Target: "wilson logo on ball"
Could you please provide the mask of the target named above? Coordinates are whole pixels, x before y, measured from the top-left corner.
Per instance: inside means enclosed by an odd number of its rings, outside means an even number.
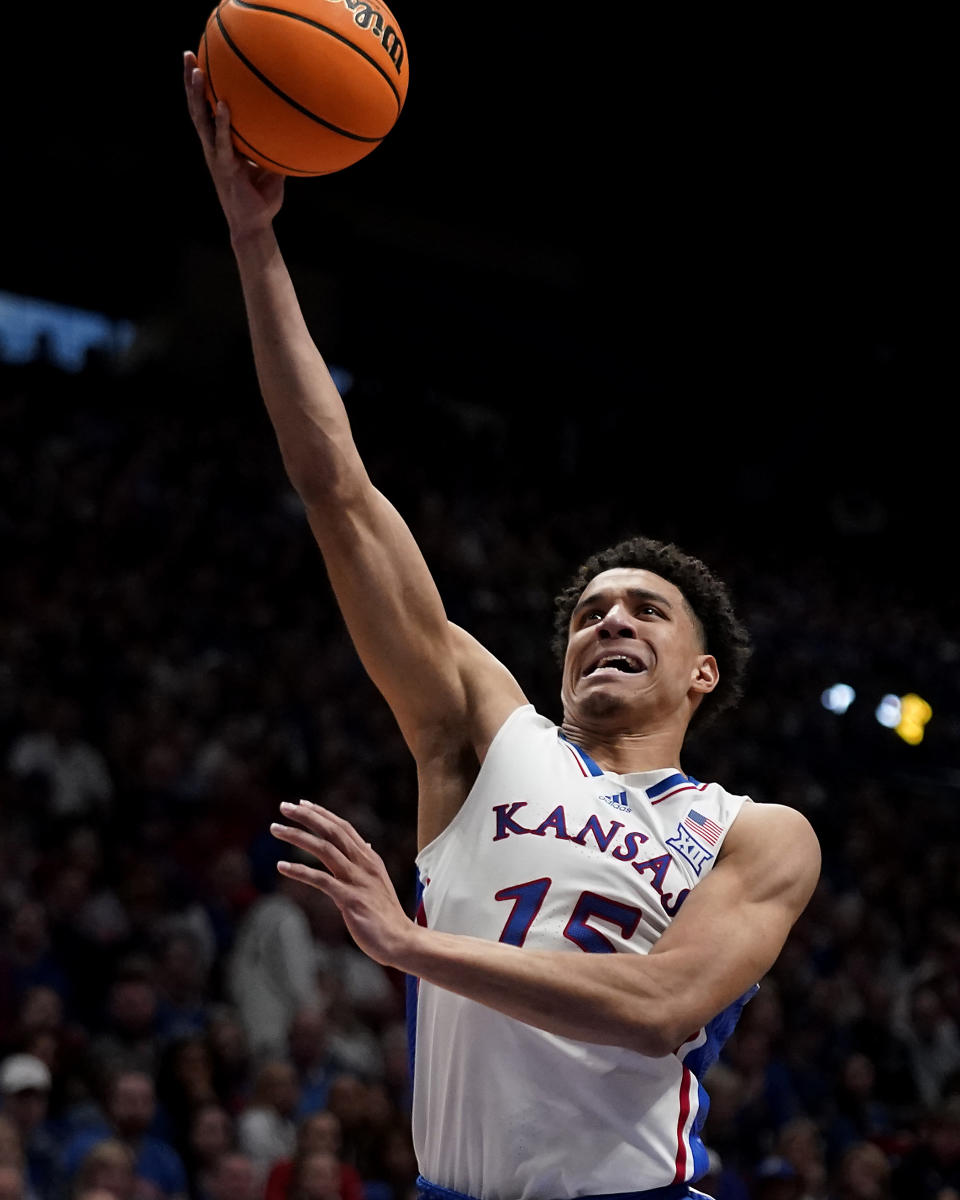
[[[328,0],[329,3],[342,4],[353,13],[353,21],[359,28],[371,31],[379,40],[393,62],[398,74],[401,70],[404,56],[404,48],[398,31],[391,24],[385,24],[383,15],[375,5],[365,0]]]

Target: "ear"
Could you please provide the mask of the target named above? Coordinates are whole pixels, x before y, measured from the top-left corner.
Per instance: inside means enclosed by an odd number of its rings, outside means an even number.
[[[693,691],[705,694],[713,691],[719,682],[719,671],[715,658],[711,655],[700,655],[698,659],[691,686]]]

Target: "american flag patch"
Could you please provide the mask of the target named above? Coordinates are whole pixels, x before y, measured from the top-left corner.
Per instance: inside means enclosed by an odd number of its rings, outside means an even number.
[[[695,810],[690,810],[682,823],[691,831],[699,835],[711,846],[715,845],[720,836],[723,832],[723,828],[713,821]]]

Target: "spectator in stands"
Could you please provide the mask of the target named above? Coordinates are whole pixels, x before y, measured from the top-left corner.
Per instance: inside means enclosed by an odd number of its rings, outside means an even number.
[[[150,1075],[137,1071],[120,1071],[108,1083],[104,1120],[94,1127],[78,1132],[68,1142],[64,1151],[64,1167],[67,1174],[72,1176],[91,1149],[106,1140],[118,1141],[132,1153],[137,1177],[149,1182],[165,1200],[186,1200],[188,1191],[186,1173],[181,1157],[170,1144],[150,1133],[156,1116],[156,1103],[154,1083]]]
[[[892,1116],[886,1105],[879,1101],[875,1094],[876,1072],[871,1061],[864,1054],[852,1053],[843,1060],[839,1077],[835,1084],[832,1114],[826,1123],[826,1135],[832,1159],[837,1158],[851,1146],[862,1141],[879,1141],[889,1136],[893,1129]]]
[[[803,1182],[789,1162],[778,1156],[771,1155],[761,1161],[754,1172],[754,1180],[751,1194],[752,1200],[803,1200]]]
[[[922,1122],[920,1142],[906,1154],[893,1170],[892,1189],[895,1200],[941,1200],[941,1193],[951,1188],[960,1193],[960,1098],[954,1098],[942,1104]]]
[[[23,1172],[14,1166],[0,1163],[0,1200],[28,1200],[29,1194]]]
[[[216,850],[212,863],[205,863],[201,902],[214,938],[219,964],[231,953],[237,927],[246,911],[261,896],[252,883],[249,857],[240,846],[231,845]]]
[[[345,1073],[338,1076],[332,1081],[328,1096],[328,1107],[339,1119],[342,1137],[341,1154],[343,1161],[355,1167],[366,1183],[378,1178],[382,1169],[382,1156],[386,1136],[396,1116],[386,1088],[381,1083],[367,1082],[352,1074]]]
[[[707,1172],[697,1181],[697,1188],[715,1200],[750,1200],[747,1185],[739,1173],[726,1167],[719,1155],[709,1146],[707,1150],[708,1165]]]
[[[287,1200],[343,1200],[341,1185],[340,1165],[335,1155],[328,1151],[309,1152],[295,1161]]]
[[[848,1147],[839,1160],[830,1194],[830,1200],[891,1200],[891,1167],[887,1156],[874,1144],[867,1142],[858,1142]]]
[[[294,1118],[299,1099],[299,1089],[294,1066],[285,1060],[271,1060],[263,1064],[258,1070],[251,1103],[239,1116],[237,1124],[238,1143],[241,1150],[253,1160],[264,1183],[274,1163],[293,1156],[296,1140],[296,1126]]]
[[[158,1027],[161,1037],[167,1041],[203,1034],[208,1023],[206,966],[204,949],[197,936],[186,929],[175,929],[165,939],[159,951],[157,966],[158,1014]]]
[[[824,1141],[816,1122],[809,1117],[801,1116],[790,1120],[779,1131],[775,1145],[776,1155],[790,1166],[802,1183],[801,1200],[827,1200],[828,1188],[828,1174]]]
[[[286,1054],[290,1026],[297,1012],[308,1007],[323,1007],[324,1001],[317,984],[316,949],[306,910],[315,894],[287,879],[281,878],[274,892],[261,897],[247,911],[238,928],[230,963],[229,976],[230,995],[242,1018],[251,1050],[257,1059]]]
[[[384,1129],[379,1139],[379,1160],[376,1166],[370,1173],[370,1181],[366,1185],[365,1200],[416,1200],[417,1192],[412,1182],[417,1176],[416,1158],[408,1125],[404,1122],[402,1126],[395,1123]]]
[[[864,1055],[873,1067],[875,1075],[875,1097],[892,1113],[907,1113],[917,1102],[918,1092],[912,1069],[910,1050],[901,1032],[895,1027],[894,1008],[894,986],[889,980],[876,976],[863,979],[861,989],[862,1015],[850,1028],[850,1041],[851,1049]]]
[[[82,736],[81,706],[72,698],[63,696],[48,708],[43,725],[24,733],[15,740],[9,751],[8,765],[12,774],[25,783],[36,782],[47,812],[55,819],[106,815],[113,795],[113,785],[107,764],[101,752]]]
[[[4,1171],[6,1189],[10,1194],[10,1200],[33,1200],[26,1174],[25,1158],[18,1131],[13,1123],[0,1112],[0,1170]]]
[[[945,1008],[939,992],[932,986],[924,984],[915,988],[909,997],[907,1014],[902,1033],[908,1049],[915,1086],[925,1105],[930,1109],[940,1102],[944,1082],[960,1068],[960,1033],[956,1023]]]
[[[24,1162],[24,1156],[22,1144],[18,1128],[14,1122],[0,1110],[0,1163],[22,1167]]]
[[[48,1033],[58,1036],[64,1033],[64,1000],[62,994],[55,989],[44,985],[33,985],[23,993],[16,1026],[16,1038],[23,1043],[39,1033]]]
[[[48,1123],[48,1107],[52,1078],[48,1067],[42,1060],[30,1054],[15,1054],[4,1060],[0,1067],[0,1096],[2,1100],[2,1113],[16,1130],[25,1161],[26,1174],[30,1192],[40,1200],[53,1200],[59,1187],[58,1150],[56,1139]]]
[[[768,1144],[786,1121],[800,1112],[787,1068],[775,1054],[771,1035],[764,1029],[753,1030],[747,1025],[742,1029],[736,1031],[725,1049],[725,1059],[739,1075],[742,1086],[741,1105],[736,1119],[744,1130],[751,1129],[755,1145]]]
[[[157,1023],[157,991],[151,977],[151,963],[133,961],[124,967],[110,985],[107,998],[107,1025],[105,1030],[92,1041],[90,1053],[100,1069],[111,1075],[121,1071],[140,1072],[152,1078],[160,1065],[160,1041]]]
[[[237,1011],[228,1005],[220,1004],[212,1008],[207,1035],[207,1041],[212,1057],[215,1090],[229,1112],[234,1116],[247,1104],[253,1084],[253,1064],[245,1028]]]
[[[305,1117],[298,1126],[295,1158],[278,1161],[272,1169],[267,1180],[265,1200],[291,1200],[293,1183],[297,1163],[314,1154],[322,1153],[333,1156],[338,1163],[341,1200],[365,1200],[363,1180],[355,1167],[341,1161],[342,1137],[340,1121],[331,1111],[323,1110]]]
[[[346,1063],[330,1048],[328,1020],[325,1012],[316,1005],[299,1010],[291,1023],[289,1034],[289,1055],[297,1073],[300,1097],[296,1114],[298,1119],[325,1108],[331,1080],[346,1068]]]
[[[74,1198],[89,1197],[94,1194],[104,1194],[116,1200],[156,1200],[157,1193],[150,1183],[137,1175],[135,1154],[125,1143],[112,1139],[105,1139],[89,1148],[80,1162],[77,1170],[72,1194]]]
[[[184,1158],[187,1170],[191,1200],[210,1200],[209,1190],[212,1176],[220,1159],[227,1153],[236,1149],[236,1133],[232,1118],[218,1102],[201,1103],[193,1109],[190,1115]]]
[[[263,1193],[262,1177],[256,1163],[247,1155],[233,1149],[220,1156],[210,1172],[206,1194],[209,1200],[261,1200]]]
[[[398,993],[391,983],[386,969],[359,951],[351,940],[338,910],[329,897],[320,893],[311,906],[312,927],[315,937],[315,960],[326,990],[344,1010],[365,1026],[378,1025],[397,1014],[400,1006]],[[358,1064],[353,1069],[363,1069]]]
[[[10,1007],[5,1015],[9,1018],[24,995],[32,988],[42,987],[54,990],[63,1000],[70,994],[70,980],[52,945],[48,918],[44,905],[37,900],[27,899],[18,905],[10,917],[7,934],[0,946],[0,970],[8,975],[10,983]]]
[[[186,1146],[193,1113],[201,1106],[217,1104],[219,1100],[214,1082],[214,1064],[206,1039],[196,1036],[188,1036],[168,1044],[164,1050],[157,1076],[157,1096],[164,1127],[168,1129],[172,1141],[181,1149]]]
[[[383,1066],[383,1081],[389,1091],[397,1110],[402,1113],[409,1113],[412,1105],[412,1081],[410,1075],[409,1040],[409,1032],[405,1021],[398,1020],[387,1025],[381,1034],[380,1041]]]

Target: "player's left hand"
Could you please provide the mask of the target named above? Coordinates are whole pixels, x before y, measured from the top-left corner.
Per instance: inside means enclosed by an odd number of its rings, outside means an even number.
[[[274,822],[270,827],[274,836],[315,856],[327,871],[298,863],[278,862],[278,871],[284,876],[304,883],[328,895],[338,907],[355,942],[362,951],[383,965],[400,966],[405,949],[415,931],[415,925],[403,910],[382,859],[347,820],[307,801],[296,804],[284,802],[280,807],[284,816],[297,822],[303,829]]]

